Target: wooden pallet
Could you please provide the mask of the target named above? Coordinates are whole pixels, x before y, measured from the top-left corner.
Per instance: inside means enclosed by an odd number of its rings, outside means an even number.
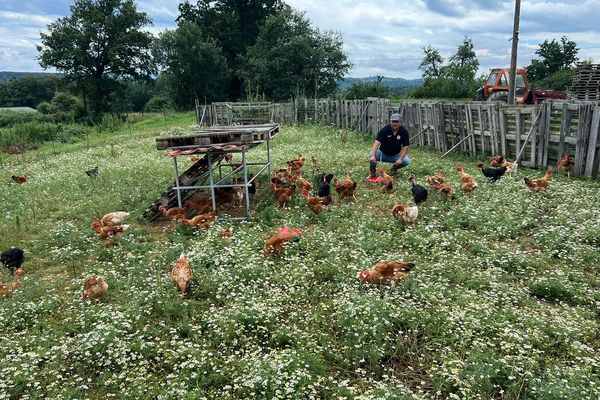
[[[600,100],[600,64],[594,64],[588,65],[582,64],[578,64],[576,73],[571,86],[571,93],[574,98],[580,100]]]
[[[214,144],[219,144],[232,143],[241,144],[255,142],[261,142],[272,138],[279,132],[279,126],[275,124],[266,124],[262,125],[250,125],[236,126],[218,127],[194,130],[193,134],[184,136],[156,137],[156,145],[158,150],[162,150],[172,148],[177,148],[193,146],[208,146]]]
[[[207,159],[207,154],[179,176],[179,180],[180,186],[200,186],[209,179],[209,171]],[[168,209],[178,206],[177,192],[175,188],[177,182],[173,182],[161,195],[161,196],[146,209],[143,215],[144,219],[149,222],[153,221],[163,214],[158,210],[161,205]],[[193,195],[198,189],[180,189],[182,203]],[[220,163],[224,158],[224,154],[217,155],[211,154],[211,163]]]

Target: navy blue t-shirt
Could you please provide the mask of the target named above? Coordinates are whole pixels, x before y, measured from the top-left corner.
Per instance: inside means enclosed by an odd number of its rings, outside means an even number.
[[[403,127],[399,127],[396,135],[393,134],[393,131],[390,125],[387,125],[381,129],[378,134],[376,140],[381,143],[380,149],[385,155],[389,156],[393,156],[400,153],[401,149],[405,146],[409,146],[409,135],[407,130]]]

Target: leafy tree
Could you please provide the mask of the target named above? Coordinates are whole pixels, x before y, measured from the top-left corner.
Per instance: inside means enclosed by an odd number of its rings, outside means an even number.
[[[449,78],[457,80],[460,84],[466,88],[468,85],[474,81],[476,73],[479,67],[479,63],[476,56],[472,39],[465,37],[462,43],[458,46],[457,51],[450,59],[450,62],[443,74]]]
[[[321,33],[318,29],[312,27],[309,20],[287,5],[281,12],[268,18],[261,30],[254,46],[248,48],[243,59],[242,76],[247,84],[248,91],[263,93],[269,98],[284,99],[297,95],[324,96],[335,91],[337,86],[337,80],[341,79],[351,66],[346,55],[342,49],[342,38],[338,33],[329,31]]]
[[[153,84],[143,81],[129,81],[124,84],[125,91],[124,92],[125,101],[127,105],[126,110],[129,111],[138,112],[143,110],[145,105],[152,97],[154,89]]]
[[[194,6],[188,0],[178,6],[180,14],[176,21],[180,24],[192,22],[202,29],[204,43],[210,39],[222,50],[227,62],[230,73],[230,80],[229,97],[236,98],[242,96],[243,84],[240,72],[241,62],[240,56],[246,53],[247,48],[254,44],[260,32],[260,28],[267,18],[276,14],[283,9],[284,3],[280,0],[198,0]]]
[[[392,94],[391,88],[381,83],[384,77],[379,75],[376,80],[372,82],[356,82],[351,85],[347,90],[345,94],[345,98],[350,100],[354,100],[365,99],[369,97],[389,98]]]
[[[567,90],[571,86],[574,77],[576,73],[576,69],[563,69],[561,70],[549,75],[543,79],[539,81],[535,82],[535,87],[546,89],[556,90],[563,91]]]
[[[195,98],[212,100],[216,100],[225,98],[227,81],[229,74],[226,60],[218,46],[210,39],[204,40],[202,31],[197,25],[187,22],[182,22],[175,31],[168,30],[161,33],[153,46],[153,53],[158,64],[162,67],[163,73],[168,81],[168,93],[177,105],[184,108],[193,107]]]
[[[149,49],[152,39],[150,33],[140,30],[151,22],[146,13],[137,12],[134,0],[76,0],[71,7],[71,15],[59,19],[48,25],[48,33],[41,33],[42,44],[38,46],[40,65],[44,68],[53,67],[66,73],[67,78],[76,82],[82,92],[85,105],[87,98],[87,93],[91,92],[89,99],[92,112],[96,115],[109,108],[108,99],[110,94],[119,87],[117,79],[126,77],[148,79],[154,70]]]
[[[562,36],[559,42],[554,39],[551,41],[546,40],[540,44],[536,54],[542,58],[540,60],[532,59],[531,64],[527,68],[528,79],[533,82],[539,82],[548,77],[563,70],[570,70],[574,68],[575,64],[578,60],[577,56],[579,49],[574,41],[570,41],[567,36]],[[561,78],[556,78],[555,81]]]
[[[13,79],[7,82],[0,84],[0,106],[6,107],[21,106],[26,106],[36,108],[40,102],[50,101],[54,95],[60,82],[60,78],[56,76],[32,76],[25,76],[19,79]]]
[[[420,65],[419,64],[419,69],[423,71],[423,77],[425,80],[430,79],[435,79],[441,77],[442,68],[444,60],[440,54],[438,50],[429,45],[428,47],[422,47],[425,55]]]
[[[419,98],[471,98],[479,85],[475,75],[479,67],[479,63],[476,56],[472,39],[465,37],[462,43],[457,47],[457,51],[449,60],[448,65],[440,65],[443,60],[437,51],[430,46],[424,49],[425,56],[419,68],[423,71],[423,75],[425,80],[423,86],[410,91],[409,96]]]

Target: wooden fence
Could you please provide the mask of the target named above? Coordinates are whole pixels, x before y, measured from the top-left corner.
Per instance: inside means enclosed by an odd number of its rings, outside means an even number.
[[[544,169],[555,164],[561,154],[570,153],[573,157],[573,175],[597,176],[600,160],[598,139],[600,116],[600,104],[596,102],[566,101],[549,101],[533,106],[507,106],[503,103],[431,101],[408,101],[392,105],[388,99],[370,98],[366,100],[355,100],[303,99],[285,103],[255,103],[255,107],[270,110],[260,115],[269,120],[261,121],[251,119],[254,123],[267,122],[287,123],[308,122],[319,123],[344,129],[364,131],[375,134],[386,125],[391,114],[397,112],[403,115],[404,125],[412,136],[411,144],[432,147],[442,152],[452,150],[479,157],[500,154],[511,160],[518,160],[521,165]],[[243,118],[235,118],[237,110],[246,108],[252,110],[248,103],[214,103],[209,106],[198,106],[198,122],[202,111],[210,124],[228,125],[241,122]]]
[[[598,137],[600,117],[600,105],[594,103],[547,101],[540,105],[524,107],[509,107],[501,103],[489,103],[473,102],[457,103],[439,102],[417,103],[406,102],[399,105],[399,110],[404,116],[405,124],[414,137],[412,143],[422,146],[429,146],[444,152],[454,148],[472,156],[484,156],[499,154],[511,160],[518,159],[519,164],[535,168],[546,168],[555,164],[562,154],[568,153],[573,156],[573,175],[593,176],[597,175],[599,160]]]

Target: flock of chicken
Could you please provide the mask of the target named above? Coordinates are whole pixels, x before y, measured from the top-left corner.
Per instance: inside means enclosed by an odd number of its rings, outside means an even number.
[[[341,199],[354,196],[357,185],[346,172],[343,180],[334,179],[332,174],[317,174],[319,184],[317,195],[310,195],[314,185],[302,177],[302,168],[305,162],[304,156],[287,162],[288,167],[275,170],[271,182],[272,192],[281,208],[292,201],[297,187],[301,188],[301,193],[306,199],[307,208],[317,215],[332,202],[330,184],[333,178],[335,189]],[[358,278],[365,282],[377,284],[393,284],[405,278],[410,270],[414,267],[414,263],[400,262],[387,262],[377,264],[370,269],[359,273]],[[419,206],[428,199],[428,189],[416,183],[415,176],[410,176],[414,205],[394,203],[392,207],[392,215],[402,223],[414,224],[419,214]],[[506,174],[512,176],[517,170],[517,164],[507,160],[502,156],[495,156],[490,159],[490,167],[486,167],[483,163],[477,165],[486,179],[495,182]],[[264,247],[264,253],[278,255],[283,252],[285,244],[298,238],[302,231],[301,229],[284,227],[269,237]],[[427,178],[427,184],[443,197],[454,198],[454,187],[446,181],[443,169],[438,174]],[[542,177],[535,179],[525,177],[524,182],[531,192],[542,192],[550,186],[550,177],[554,170],[550,167]],[[394,189],[394,176],[388,174],[382,169],[378,169],[379,176],[368,180],[379,184],[383,193],[392,193]],[[459,182],[461,190],[468,194],[478,187],[477,181],[458,164]],[[572,162],[570,154],[565,154],[558,160],[558,169],[570,175]]]
[[[274,169],[271,180],[271,190],[279,206],[283,207],[293,201],[297,187],[305,198],[307,208],[318,216],[332,202],[331,183],[341,199],[354,197],[357,185],[346,172],[343,179],[324,173],[315,176],[318,186],[316,195],[312,195],[313,185],[301,175],[306,159],[301,156],[287,162],[287,168]],[[195,227],[208,228],[212,225],[216,217],[210,197],[196,201],[186,200],[185,207],[159,208],[166,218],[179,223]],[[409,262],[401,262],[393,261],[380,263],[367,270],[359,272],[358,277],[361,281],[374,284],[394,284],[404,279],[416,264]],[[130,226],[122,222],[129,216],[128,212],[117,211],[104,215],[101,219],[92,221],[91,226],[106,248],[113,243],[113,239],[127,230]],[[25,257],[23,250],[18,248],[12,248],[0,254],[0,260],[14,275],[13,283],[0,283],[0,296],[8,297],[15,290],[22,285],[21,278],[26,273],[22,267]],[[415,205],[394,203],[392,207],[392,215],[402,223],[414,224],[419,214],[419,206],[428,199],[428,189],[418,184],[414,176],[408,178],[412,185],[412,195]],[[280,255],[284,252],[286,244],[299,238],[303,231],[299,228],[282,227],[269,237],[263,248],[265,255]],[[486,178],[494,182],[506,174],[512,175],[517,169],[517,165],[506,160],[501,156],[493,156],[490,161],[490,167],[486,167],[480,162],[477,166]],[[181,293],[185,293],[192,279],[192,269],[183,252],[172,268],[171,279]],[[109,285],[102,276],[91,276],[85,280],[82,298],[97,301],[106,294]],[[427,178],[427,184],[443,197],[454,198],[454,188],[445,178],[443,169],[438,174]],[[242,205],[244,189],[239,188],[219,188],[215,193],[217,203],[235,202],[238,207]],[[536,179],[524,178],[525,185],[533,192],[541,192],[549,187],[551,174],[555,171],[550,167],[542,177]],[[474,177],[470,175],[459,165],[457,169],[461,190],[467,194],[479,186]],[[379,184],[383,193],[393,193],[394,177],[380,169],[378,178],[370,180]],[[565,154],[558,161],[558,169],[570,176],[572,162],[570,154]],[[234,230],[230,227],[221,233],[223,240],[230,240]],[[16,183],[26,183],[28,176],[11,176]],[[97,167],[85,172],[89,177],[97,178],[98,170]],[[257,191],[254,183],[248,192],[252,195]],[[317,165],[315,158],[312,162]],[[194,214],[188,219],[190,213]]]

